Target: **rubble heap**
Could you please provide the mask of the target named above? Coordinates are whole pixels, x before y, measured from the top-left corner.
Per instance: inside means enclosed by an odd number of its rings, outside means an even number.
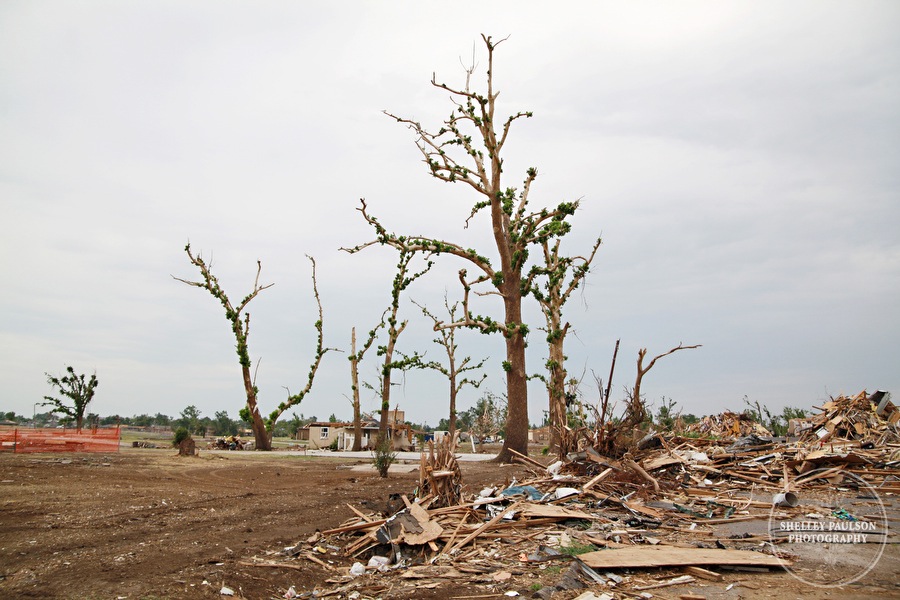
[[[870,446],[881,446],[886,443],[900,443],[900,411],[890,400],[890,394],[880,390],[869,396],[864,389],[854,397],[840,396],[832,399],[819,408],[822,412],[805,420],[801,427],[805,426],[800,440],[807,442],[819,441],[824,442],[843,440],[858,440]]]
[[[476,493],[462,493],[453,446],[429,447],[422,457],[418,490],[401,498],[403,503],[393,514],[366,513],[348,504],[354,515],[339,527],[323,531],[283,551],[281,559],[244,563],[257,566],[299,568],[297,561],[313,561],[331,574],[321,588],[308,593],[315,597],[404,598],[416,596],[417,590],[466,585],[464,598],[526,595],[534,597],[574,598],[580,588],[591,588],[578,598],[652,598],[646,590],[726,580],[732,570],[765,571],[790,565],[792,556],[778,546],[785,541],[776,530],[764,535],[738,534],[721,529],[746,520],[837,518],[833,502],[818,504],[806,499],[832,492],[837,484],[864,494],[860,481],[884,495],[900,493],[898,447],[861,448],[859,444],[778,444],[753,434],[724,445],[722,440],[687,438],[657,433],[657,447],[609,457],[590,447],[547,465],[531,457],[513,453],[530,475],[523,480],[486,488]],[[867,522],[878,518],[874,511],[852,515],[845,516]],[[888,527],[880,522],[873,530],[885,537]],[[753,586],[743,578],[731,584]],[[727,420],[729,428],[743,419]]]
[[[763,437],[771,437],[772,435],[764,426],[755,421],[748,414],[726,411],[720,414],[707,416],[702,418],[697,422],[687,426],[686,431],[693,433],[720,438],[738,438],[750,435],[755,435]]]

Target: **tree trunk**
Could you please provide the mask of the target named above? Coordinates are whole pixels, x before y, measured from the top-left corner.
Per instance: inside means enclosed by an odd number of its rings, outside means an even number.
[[[456,399],[458,390],[456,384],[456,373],[451,363],[451,365],[449,381],[450,385],[449,410],[449,435],[452,441],[456,431],[457,416],[456,407]]]
[[[356,352],[356,335],[354,326],[351,336],[351,373],[352,395],[353,415],[354,439],[352,451],[357,452],[362,450],[362,442],[361,444],[362,432],[360,402],[360,395],[358,375],[358,358]]]
[[[506,336],[507,372],[507,416],[505,436],[502,449],[495,460],[501,463],[513,462],[512,450],[528,456],[528,428],[527,377],[525,363],[525,339],[518,325],[522,324],[521,309],[521,295],[519,288],[520,274],[516,273],[510,279],[516,283],[513,285],[505,284],[505,295],[504,299],[506,320],[507,325],[513,324],[516,328]]]
[[[567,412],[566,407],[565,384],[566,373],[564,365],[563,336],[552,340],[549,345],[550,379],[548,387],[550,426],[550,446],[551,452],[556,452],[560,449],[563,429],[567,424]]]
[[[243,378],[247,400],[247,407],[251,417],[251,428],[254,434],[255,446],[256,450],[269,451],[272,449],[271,438],[259,411],[256,398],[256,393],[252,381],[249,367],[242,365],[242,370]]]
[[[379,442],[388,439],[388,421],[390,406],[391,365],[394,346],[394,339],[389,338],[388,342],[386,346],[383,373],[382,379],[381,408],[379,431]]]

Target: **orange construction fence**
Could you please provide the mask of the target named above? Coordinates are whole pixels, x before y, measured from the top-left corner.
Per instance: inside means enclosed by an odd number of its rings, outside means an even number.
[[[97,452],[106,453],[119,451],[120,433],[119,428],[70,429],[24,428],[0,427],[0,450],[17,453],[65,452]]]

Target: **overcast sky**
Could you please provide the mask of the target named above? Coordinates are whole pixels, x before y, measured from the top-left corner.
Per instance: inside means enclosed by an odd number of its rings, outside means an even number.
[[[317,260],[326,345],[344,350],[325,355],[312,392],[294,412],[307,416],[350,418],[349,332],[371,330],[388,303],[396,255],[380,246],[352,256],[338,250],[373,238],[356,209],[362,197],[386,227],[398,232],[442,237],[494,257],[485,214],[463,229],[475,198],[470,189],[430,178],[409,130],[382,114],[385,109],[437,129],[452,108],[447,94],[429,85],[431,78],[460,87],[475,50],[476,86],[484,83],[483,33],[506,39],[496,51],[495,80],[501,114],[532,110],[535,118],[516,122],[507,144],[504,185],[519,186],[529,166],[540,171],[530,196],[533,209],[581,198],[564,250],[582,254],[600,234],[604,240],[586,284],[567,305],[569,367],[588,400],[597,399],[595,376],[606,380],[616,339],[622,339],[613,385],[616,399],[634,382],[638,348],[654,356],[682,343],[704,345],[660,360],[642,384],[649,401],[670,398],[695,415],[742,409],[744,396],[778,411],[785,405],[809,407],[832,395],[900,388],[900,110],[900,2],[806,2],[238,2],[220,1],[42,2],[6,0],[0,4],[0,198],[4,228],[0,241],[0,409],[30,416],[49,389],[44,372],[62,373],[66,365],[99,375],[100,385],[90,411],[102,415],[177,414],[192,404],[206,417],[224,409],[234,418],[245,402],[234,342],[221,306],[207,293],[171,278],[197,278],[183,251],[186,242],[207,257],[233,301],[249,292],[260,259],[263,283],[275,283],[252,302],[250,346],[264,415],[303,385],[313,354],[315,313],[307,253]],[[398,346],[443,358],[410,298],[439,312],[444,296],[459,298],[458,261],[444,256],[435,271],[409,289],[402,308],[411,325]],[[433,372],[409,372],[393,395],[410,420],[434,425],[447,414],[446,382]],[[460,354],[489,359],[482,390],[465,389],[459,408],[469,408],[484,389],[503,393],[503,338],[460,332]],[[538,372],[547,358],[538,314],[530,305],[529,367]],[[540,421],[547,394],[535,383],[528,398],[531,421]],[[476,311],[501,316],[498,298],[480,298]],[[373,350],[361,369],[372,383],[377,367]],[[366,393],[362,408],[375,409],[375,395]]]

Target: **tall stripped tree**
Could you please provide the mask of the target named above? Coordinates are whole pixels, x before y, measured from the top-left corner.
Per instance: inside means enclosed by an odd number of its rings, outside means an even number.
[[[435,328],[439,335],[433,341],[444,349],[448,359],[446,366],[436,361],[429,361],[425,366],[442,374],[448,379],[449,387],[449,433],[451,440],[456,432],[457,414],[457,397],[460,390],[468,384],[477,389],[486,378],[488,374],[483,373],[480,379],[471,379],[464,374],[469,372],[482,370],[487,359],[473,364],[471,357],[466,356],[459,360],[456,353],[458,348],[455,338],[456,328],[441,328],[442,320],[435,316],[424,306],[414,302],[433,323]],[[458,303],[450,304],[445,293],[444,304],[451,323],[456,321],[456,313],[458,309]]]
[[[373,330],[369,331],[368,337],[361,348],[357,352],[356,333],[356,327],[352,328],[351,335],[351,352],[348,358],[350,363],[351,375],[351,391],[352,393],[351,402],[353,413],[354,443],[353,441],[352,451],[358,451],[362,450],[362,421],[360,395],[359,368],[359,363],[362,361],[365,354],[373,344],[377,334],[378,329],[384,325],[384,313],[381,322]]]
[[[261,262],[257,261],[258,267],[252,290],[234,307],[216,277],[211,271],[211,265],[206,263],[199,253],[195,256],[189,244],[184,247],[191,263],[200,270],[202,281],[192,281],[172,276],[173,278],[188,285],[205,289],[222,304],[236,341],[236,348],[241,367],[243,383],[246,396],[246,406],[239,411],[241,418],[250,423],[254,436],[256,450],[272,450],[272,434],[275,424],[284,411],[300,403],[311,390],[318,367],[324,354],[332,348],[323,348],[323,312],[316,282],[316,263],[312,257],[307,256],[312,264],[312,276],[313,290],[318,309],[318,319],[315,323],[317,338],[315,356],[309,371],[305,387],[299,393],[291,395],[288,391],[288,398],[282,402],[265,418],[261,415],[258,403],[258,389],[255,384],[255,378],[251,378],[251,362],[248,345],[250,326],[250,314],[245,310],[249,303],[261,292],[275,284],[260,285]]]
[[[42,405],[55,407],[49,412],[64,414],[69,419],[74,420],[78,432],[82,428],[85,412],[88,405],[92,400],[99,382],[94,372],[86,382],[84,374],[76,374],[72,366],[67,366],[65,375],[58,377],[45,373],[48,384],[57,389],[61,395],[67,399],[45,396]]]
[[[564,202],[551,209],[529,210],[529,192],[537,174],[535,167],[527,169],[521,190],[504,186],[502,153],[514,121],[532,116],[531,112],[517,112],[503,119],[496,115],[497,92],[493,89],[493,55],[497,44],[488,36],[481,35],[487,50],[486,92],[479,92],[469,87],[475,65],[467,69],[465,86],[460,89],[451,87],[432,78],[431,85],[449,93],[454,106],[453,112],[436,132],[429,131],[416,121],[386,113],[415,132],[417,146],[423,156],[432,176],[444,182],[465,184],[478,195],[466,224],[485,208],[489,214],[490,226],[499,260],[497,267],[484,255],[455,243],[419,235],[399,236],[387,231],[374,216],[368,214],[365,200],[359,210],[376,232],[376,240],[356,247],[353,252],[374,244],[385,244],[411,252],[447,253],[463,259],[476,269],[477,273],[470,277],[466,269],[460,269],[459,277],[464,293],[461,318],[456,322],[442,324],[437,327],[469,327],[485,333],[503,333],[506,343],[506,359],[503,363],[507,381],[508,414],[504,446],[497,458],[500,462],[511,462],[512,450],[527,454],[529,424],[525,352],[528,327],[522,317],[522,299],[527,294],[523,279],[530,245],[568,234],[571,225],[565,220],[577,209],[578,202]],[[492,285],[491,293],[502,297],[504,313],[502,321],[470,313],[469,298],[473,286],[486,283]]]
[[[401,249],[391,292],[391,304],[382,316],[382,325],[386,326],[387,339],[385,344],[377,346],[377,355],[383,357],[382,365],[379,378],[381,386],[380,394],[381,404],[378,440],[379,445],[386,444],[388,433],[392,376],[393,371],[404,371],[410,369],[423,367],[422,356],[417,352],[406,354],[398,351],[396,345],[400,335],[407,328],[408,320],[398,321],[401,294],[417,279],[427,273],[434,264],[430,259],[420,271],[410,271],[410,266],[417,253]],[[395,354],[400,357],[395,359]]]
[[[566,454],[560,444],[563,430],[567,423],[567,372],[565,366],[564,342],[571,325],[563,320],[562,308],[586,276],[602,240],[598,238],[588,255],[568,257],[560,254],[561,239],[552,240],[545,239],[541,241],[544,262],[531,267],[525,286],[538,302],[545,318],[548,349],[548,359],[546,363],[549,377],[542,377],[548,391],[549,403],[549,418],[551,434],[550,449]]]

